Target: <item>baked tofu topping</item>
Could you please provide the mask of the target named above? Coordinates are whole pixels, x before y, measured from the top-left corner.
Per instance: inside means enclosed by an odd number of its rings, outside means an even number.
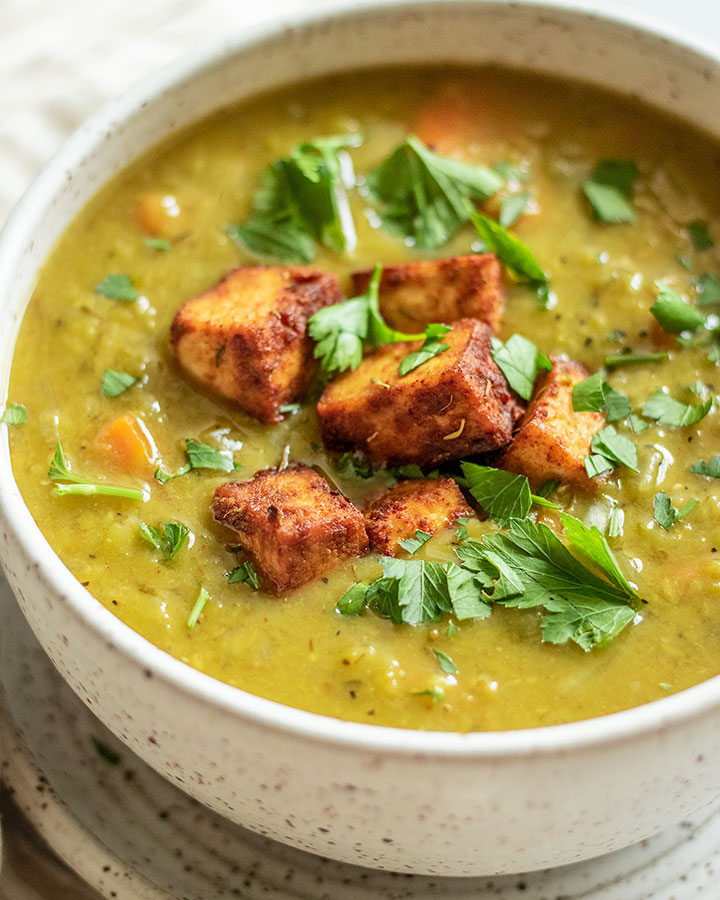
[[[214,495],[213,512],[215,519],[238,534],[238,541],[255,565],[267,590],[279,594],[322,576],[328,569],[342,560],[364,554],[368,549],[368,540],[362,513],[312,469],[304,464],[295,464],[281,470],[271,469],[258,471],[250,481],[226,483],[217,488]]]
[[[574,412],[572,401],[573,386],[587,378],[588,372],[583,366],[562,356],[551,356],[552,369],[538,378],[533,396],[512,443],[502,452],[497,461],[498,467],[525,475],[534,482],[556,479],[581,488],[589,488],[593,483],[585,471],[584,460],[591,451],[592,436],[603,427],[605,419],[600,412]]]
[[[280,421],[279,407],[302,398],[317,368],[313,358],[313,342],[306,332],[307,319],[320,308],[336,303],[342,298],[336,277],[313,267],[239,267],[230,272],[214,287],[182,305],[174,318],[171,329],[171,341],[179,363],[188,374],[214,391],[237,403],[248,413],[267,425]]]
[[[497,333],[501,324],[505,303],[500,264],[495,254],[485,253],[435,260],[420,261],[384,267],[379,288],[379,303],[382,316],[389,325],[397,330],[412,334],[422,330],[426,325],[437,322],[449,324],[464,318],[479,319]],[[354,292],[359,295],[366,291],[373,271],[366,269],[352,274]]]
[[[491,332],[487,325],[472,319],[458,321],[441,340],[451,348],[401,377],[398,371],[400,360],[421,346],[421,342],[386,345],[368,354],[356,370],[344,373],[326,388],[317,406],[322,438],[329,448],[341,451],[354,449],[363,453],[374,463],[397,465],[413,463],[423,466],[500,448],[510,441],[513,425],[522,413],[503,375],[491,357],[490,348]]]
[[[443,477],[435,479],[411,479],[399,482],[371,504],[365,514],[366,527],[372,548],[385,555],[395,556],[398,552],[400,541],[413,537],[417,530],[431,534],[454,524],[459,517],[473,515],[472,511],[466,502],[460,490],[452,479]]]

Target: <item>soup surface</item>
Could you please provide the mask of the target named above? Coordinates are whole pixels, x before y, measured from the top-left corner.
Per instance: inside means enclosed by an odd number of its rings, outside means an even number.
[[[102,191],[70,227],[47,262],[24,319],[12,372],[10,400],[27,408],[27,422],[9,427],[14,471],[24,497],[45,536],[79,581],[122,620],[171,655],[223,681],[285,704],[346,719],[412,728],[451,730],[514,729],[571,721],[632,707],[690,686],[720,672],[719,480],[688,470],[717,451],[718,422],[715,408],[693,425],[670,425],[645,417],[612,423],[637,449],[638,473],[621,464],[598,479],[594,491],[558,485],[551,497],[563,510],[604,532],[619,565],[641,596],[635,620],[605,647],[585,652],[575,643],[542,642],[540,609],[495,608],[487,618],[397,625],[366,610],[359,616],[341,616],[335,605],[351,584],[379,577],[378,553],[337,565],[322,578],[277,597],[227,579],[237,561],[227,548],[232,535],[212,519],[211,502],[216,486],[288,460],[316,466],[358,507],[390,483],[379,476],[363,479],[323,447],[312,401],[269,427],[193,383],[180,370],[169,346],[169,326],[180,304],[212,286],[233,267],[257,262],[225,229],[248,218],[261,171],[302,141],[341,133],[363,139],[349,154],[360,177],[415,131],[439,153],[486,166],[503,163],[504,195],[526,193],[520,217],[509,226],[549,275],[549,304],[506,273],[507,306],[499,338],[524,334],[544,353],[565,354],[594,373],[610,355],[660,354],[647,361],[608,366],[607,382],[628,398],[636,415],[659,388],[691,407],[713,396],[718,378],[712,301],[718,267],[720,151],[709,139],[630,102],[581,87],[497,70],[396,70],[348,74],[268,96],[217,115],[144,157]],[[473,252],[479,239],[469,224],[436,251],[422,251],[382,228],[365,190],[349,191],[358,245],[342,253],[319,248],[314,264],[336,274],[350,297],[349,272],[362,267]],[[634,161],[638,174],[632,190],[633,221],[611,224],[593,215],[582,189],[601,160]],[[56,496],[47,470],[59,439],[74,471],[98,482],[145,487],[146,502],[102,496]],[[127,414],[141,420],[157,449],[157,460],[139,477],[108,451],[108,425]],[[659,281],[683,295],[710,319],[683,342],[659,328],[651,312]],[[185,462],[186,437],[232,453],[240,473],[198,469],[162,484],[152,475],[157,465],[174,474]],[[177,520],[190,530],[190,538],[174,559],[166,562],[139,529]],[[414,558],[452,561],[460,539],[452,527],[433,536]],[[140,295],[126,303],[95,290],[108,275],[125,274]],[[114,397],[100,389],[105,370],[128,373],[138,380]],[[466,524],[471,539],[500,528],[480,512]],[[531,515],[563,534],[557,509],[534,506]],[[187,623],[202,587],[208,598],[193,627]],[[497,218],[499,200],[491,198],[481,210]],[[694,497],[700,502],[680,518],[674,514]]]

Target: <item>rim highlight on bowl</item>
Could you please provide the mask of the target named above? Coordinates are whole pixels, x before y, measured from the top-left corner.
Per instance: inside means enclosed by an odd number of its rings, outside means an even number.
[[[26,617],[59,671],[102,721],[152,766],[194,796],[235,821],[300,848],[366,866],[443,875],[494,874],[558,865],[613,850],[651,835],[703,806],[720,793],[720,677],[649,705],[597,719],[528,731],[465,734],[417,732],[345,722],[281,706],[218,682],[173,659],[130,630],[84,590],[50,549],[24,504],[12,476],[6,433],[0,434],[0,558]],[[0,238],[0,397],[5,398],[15,336],[38,270],[60,234],[95,192],[149,146],[223,106],[290,82],[345,69],[408,62],[495,63],[588,81],[634,95],[720,137],[720,52],[697,41],[672,37],[654,23],[547,4],[486,2],[369,2],[359,11],[347,0],[337,0],[330,11],[304,13],[256,28],[150,78],[93,117],[68,142],[27,193]]]

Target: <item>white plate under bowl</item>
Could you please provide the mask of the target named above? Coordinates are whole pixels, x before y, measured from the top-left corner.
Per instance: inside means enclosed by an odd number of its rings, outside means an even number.
[[[386,873],[350,866],[289,848],[236,826],[188,797],[121,745],[65,684],[34,637],[4,579],[0,575],[0,619],[3,625],[0,671],[4,707],[0,712],[0,733],[5,749],[3,780],[18,807],[53,851],[87,883],[109,900],[216,900],[241,897],[245,900],[481,900],[683,900],[714,896],[720,874],[720,807],[715,805],[695,818],[625,850],[571,866],[527,874],[486,878],[439,878]],[[97,751],[95,739],[119,754],[115,765]]]

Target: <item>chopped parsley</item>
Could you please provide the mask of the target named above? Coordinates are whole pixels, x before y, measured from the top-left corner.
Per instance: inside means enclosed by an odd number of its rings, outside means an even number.
[[[612,507],[608,518],[607,529],[608,537],[614,537],[620,536],[623,534],[624,512],[618,507]]]
[[[638,473],[637,449],[631,440],[617,432],[613,426],[609,425],[594,434],[591,441],[591,454],[585,457],[584,463],[586,471],[590,478],[614,469],[619,465],[623,465]]]
[[[190,439],[185,439],[185,444],[188,461],[176,473],[168,473],[158,467],[154,476],[162,485],[195,469],[207,469],[230,472],[241,467],[233,461],[231,452],[222,451],[209,445]]]
[[[686,404],[673,398],[663,390],[659,388],[643,406],[642,413],[646,417],[654,420],[659,424],[683,427],[696,424],[706,416],[712,407],[712,397],[699,404]]]
[[[693,220],[687,224],[688,235],[696,252],[702,252],[711,249],[715,246],[715,242],[709,232],[708,226],[706,222],[702,220]]]
[[[499,224],[504,228],[510,227],[528,208],[531,196],[529,192],[524,192],[512,194],[504,198],[501,203],[499,215]]]
[[[163,523],[162,528],[140,523],[139,528],[142,537],[158,551],[168,561],[173,560],[179,553],[187,541],[191,531],[184,524],[175,521]]]
[[[297,413],[301,408],[301,404],[296,402],[297,403],[290,403],[281,405],[278,409],[278,413],[285,415],[293,415]]]
[[[473,212],[471,218],[478,235],[487,249],[495,253],[503,264],[518,278],[528,282],[531,287],[538,292],[538,297],[545,303],[547,299],[548,283],[548,277],[528,247],[494,220],[480,213]]]
[[[690,472],[708,477],[716,478],[720,478],[720,454],[707,461],[699,461],[692,465],[689,470]]]
[[[155,236],[151,236],[144,239],[144,246],[150,249],[162,252],[167,252],[171,250],[172,246],[171,242],[167,239]]]
[[[104,279],[95,286],[96,293],[113,300],[125,302],[135,302],[140,296],[139,291],[134,287],[130,278],[127,274],[118,273],[107,275]]]
[[[250,252],[263,257],[271,257],[290,262],[306,263],[314,260],[316,244],[320,244],[338,253],[355,248],[356,236],[346,192],[355,180],[351,162],[346,150],[359,145],[361,139],[352,135],[319,138],[299,144],[289,155],[273,162],[262,175],[253,202],[253,211],[249,219],[242,224],[228,226],[227,233]]]
[[[605,368],[612,369],[622,365],[652,363],[665,361],[669,359],[669,353],[666,351],[656,351],[658,352],[640,353],[625,353],[614,356],[607,356],[604,360]]]
[[[5,424],[9,426],[21,425],[27,423],[27,411],[24,405],[15,403],[8,404],[0,417],[0,424]]]
[[[455,540],[459,543],[465,542],[468,538],[467,522],[469,521],[469,517],[458,517],[457,521],[457,525],[455,533]]]
[[[228,576],[228,584],[242,583],[246,583],[255,591],[259,590],[259,579],[256,571],[250,561],[245,561],[230,572]]]
[[[532,499],[529,482],[526,476],[509,472],[504,470],[462,461],[461,466],[469,492],[490,517],[494,519],[503,527],[511,518],[525,518],[531,509]]]
[[[674,525],[676,521],[682,521],[700,502],[698,498],[692,498],[679,510],[674,508],[670,499],[665,492],[659,492],[654,496],[653,513],[653,518],[661,527],[667,531]]]
[[[590,179],[583,184],[583,191],[597,220],[607,224],[634,222],[635,214],[632,203],[635,183],[639,173],[636,163],[630,160],[605,159],[598,163]]]
[[[359,478],[366,479],[372,477],[373,473],[372,467],[368,461],[356,455],[351,451],[346,451],[337,461],[334,467],[336,472],[343,474],[351,474]],[[421,473],[418,477],[423,477]]]
[[[678,334],[684,331],[693,331],[704,325],[705,319],[702,313],[688,302],[678,293],[662,281],[656,281],[655,285],[657,290],[657,297],[650,310],[665,332],[673,334]]]
[[[103,375],[101,385],[102,392],[108,397],[113,398],[121,394],[138,381],[137,377],[131,375],[120,371],[107,369]]]
[[[445,325],[434,323],[425,327],[425,340],[420,348],[404,357],[401,361],[398,370],[401,377],[406,375],[431,359],[450,349],[450,345],[437,340],[452,329]]]
[[[459,228],[469,220],[473,210],[473,201],[483,202],[502,187],[503,181],[499,175],[484,166],[472,165],[443,157],[429,150],[417,137],[410,136],[389,157],[368,173],[367,184],[370,196],[380,207],[380,218],[384,227],[392,234],[412,241],[416,247],[433,250],[445,244]]]
[[[419,530],[415,530],[415,536],[411,538],[408,538],[399,542],[399,546],[412,555],[416,553],[432,536],[431,534],[418,529]]]
[[[201,586],[199,593],[187,621],[188,628],[193,629],[196,625],[201,614],[210,596],[205,588]]]
[[[712,306],[720,304],[720,279],[713,275],[708,273],[703,273],[696,278],[694,282],[697,295],[697,302],[699,306]]]
[[[599,371],[573,386],[572,397],[573,411],[578,412],[586,411],[595,412],[606,411],[606,418],[610,422],[626,418],[631,415],[632,411],[628,398],[611,387],[604,379],[603,372]]]
[[[65,457],[60,441],[58,441],[48,474],[49,478],[55,482],[54,493],[61,496],[71,495],[90,496],[96,495],[109,496],[140,501],[148,500],[146,493],[141,489],[129,488],[94,482],[70,470],[69,465]]]
[[[511,388],[525,400],[530,400],[538,373],[542,370],[550,371],[552,364],[549,358],[540,352],[533,343],[520,335],[514,334],[504,343],[496,338],[491,338],[491,354],[494,360],[505,376]]]
[[[458,670],[453,660],[445,653],[435,648],[432,648],[435,656],[443,672],[447,674],[456,675]]]

